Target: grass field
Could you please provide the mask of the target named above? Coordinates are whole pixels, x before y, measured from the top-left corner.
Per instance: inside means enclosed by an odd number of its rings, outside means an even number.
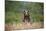
[[[43,25],[44,23],[40,21],[40,18],[42,18],[39,14],[40,17],[37,16],[39,15],[33,15],[35,14],[31,15],[30,16],[31,21],[30,19],[31,22],[27,23],[29,22],[23,23],[25,22],[22,22],[24,17],[23,14],[24,13],[14,13],[12,14],[11,12],[7,12],[10,13],[6,15],[6,22],[5,27],[6,31],[15,30],[16,30],[20,29],[18,30],[23,29],[36,29],[43,28],[45,26]],[[38,21],[34,20],[32,20],[33,18],[36,19],[36,18],[39,19]]]
[[[36,29],[43,28],[44,27],[42,22],[38,22],[30,23],[22,23],[24,22],[16,24],[15,23],[11,24],[10,23],[5,25],[6,31],[18,30],[29,29]]]
[[[44,3],[40,3],[36,2],[38,3],[34,2],[30,2],[20,1],[6,1],[5,6],[6,6],[5,9],[5,30],[7,31],[11,31],[21,29],[37,29],[44,28]],[[24,11],[25,10],[29,11],[30,17],[30,22],[28,23],[29,22],[24,23],[23,21],[24,17],[24,12],[23,14]]]

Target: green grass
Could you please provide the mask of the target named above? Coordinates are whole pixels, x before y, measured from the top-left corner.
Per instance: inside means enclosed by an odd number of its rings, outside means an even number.
[[[12,23],[14,20],[15,23],[19,23],[21,19],[21,13],[20,13],[8,12],[6,16],[5,21],[7,23]]]

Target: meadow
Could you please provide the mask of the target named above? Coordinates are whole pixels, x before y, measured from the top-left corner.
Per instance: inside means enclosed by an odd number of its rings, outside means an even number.
[[[27,29],[31,29],[31,28],[43,28],[44,27],[44,8],[43,7],[44,7],[44,3],[39,3],[39,2],[25,2],[25,1],[6,1],[6,3],[5,3],[5,25],[8,28],[8,27],[12,27],[13,28],[14,27],[15,29],[18,29],[18,28],[21,29],[22,28],[25,29],[25,26]],[[23,23],[23,19],[24,19],[24,13],[23,13],[24,10],[29,10],[29,14],[30,14],[30,20],[31,22],[26,24],[26,23]],[[19,27],[17,28],[17,27]],[[18,25],[17,24],[18,24]],[[27,26],[27,27],[26,26]],[[15,27],[16,27],[16,28]]]

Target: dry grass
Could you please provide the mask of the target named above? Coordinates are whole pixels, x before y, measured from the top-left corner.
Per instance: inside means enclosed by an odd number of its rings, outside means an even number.
[[[40,22],[33,22],[35,23],[30,24],[32,23],[24,23],[14,24],[16,23],[10,24],[6,24],[5,27],[6,31],[9,31],[19,29],[30,29],[39,28],[43,28],[43,24]]]

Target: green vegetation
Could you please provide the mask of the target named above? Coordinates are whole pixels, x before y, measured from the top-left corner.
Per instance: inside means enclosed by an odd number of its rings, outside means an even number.
[[[8,23],[13,23],[11,22],[19,23],[23,20],[21,19],[23,15],[23,10],[29,10],[30,11],[29,15],[30,13],[31,19],[33,22],[38,21],[43,22],[44,20],[44,9],[43,11],[44,7],[43,9],[43,3],[31,2],[18,1],[6,1],[5,6],[6,6],[5,9],[5,22]]]

